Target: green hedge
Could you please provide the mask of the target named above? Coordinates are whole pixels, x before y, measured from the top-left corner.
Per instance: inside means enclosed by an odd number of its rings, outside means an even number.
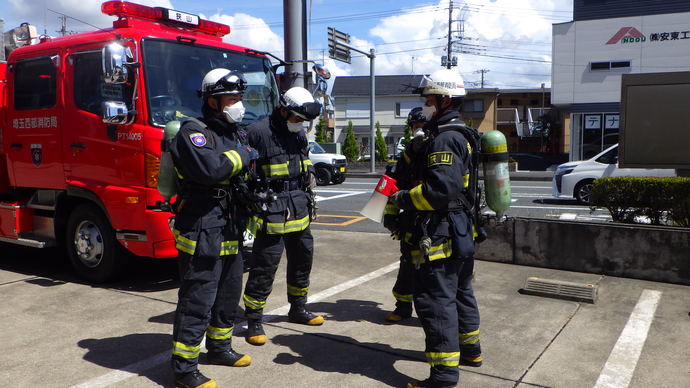
[[[636,216],[647,216],[653,225],[665,224],[686,227],[690,227],[690,178],[680,177],[608,177],[595,180],[590,199],[591,206],[605,208],[610,212],[614,221],[633,223]]]

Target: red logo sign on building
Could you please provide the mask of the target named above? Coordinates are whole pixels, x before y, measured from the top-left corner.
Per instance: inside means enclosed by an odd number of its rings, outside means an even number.
[[[606,44],[626,43],[637,42],[642,42],[646,41],[646,37],[640,31],[633,27],[622,27],[611,39],[610,38]]]

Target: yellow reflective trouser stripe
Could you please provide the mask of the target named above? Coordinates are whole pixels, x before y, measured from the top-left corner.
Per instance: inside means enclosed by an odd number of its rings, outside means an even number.
[[[309,287],[300,288],[298,287],[292,286],[288,284],[287,287],[287,291],[289,295],[296,296],[303,296],[307,295],[307,294]]]
[[[403,302],[413,303],[413,294],[400,294],[394,291],[392,292],[396,300]]]
[[[438,245],[434,245],[430,247],[428,255],[430,261],[446,258],[452,256],[452,240],[449,240],[446,242]]]
[[[452,254],[452,240],[448,240],[447,242],[440,244],[436,245],[432,245],[429,250],[428,255],[429,261],[431,261],[450,257]],[[425,260],[421,250],[413,250],[410,252],[412,259],[413,264],[423,263]]]
[[[190,346],[179,342],[173,341],[173,349],[172,354],[184,358],[191,359],[199,357],[201,345],[194,346]]]
[[[480,337],[479,336],[480,330],[478,329],[474,331],[467,333],[459,333],[460,346],[461,345],[466,345],[475,344],[480,341]]]
[[[289,171],[288,167],[290,162],[285,162],[287,163],[273,164],[263,165],[262,168],[266,176],[272,176],[270,177],[277,176],[288,175]]]
[[[253,310],[258,310],[263,309],[266,303],[266,301],[261,301],[249,296],[246,294],[243,295],[243,299],[245,306],[245,307],[249,308]]]
[[[411,163],[411,159],[409,155],[408,156],[407,152],[403,152],[403,156],[406,163],[409,164]]]
[[[409,191],[410,196],[414,205],[416,209],[424,211],[429,211],[434,210],[433,208],[426,199],[423,195],[422,190],[422,185],[420,184]]]
[[[425,353],[428,363],[432,366],[449,366],[451,367],[459,365],[460,352],[452,352],[448,353],[436,352],[427,352]]]
[[[221,244],[220,256],[227,255],[233,255],[238,254],[239,248],[239,244],[237,240],[233,240],[235,241],[223,241]]]
[[[238,152],[234,150],[230,150],[223,153],[226,155],[233,165],[233,170],[232,168],[231,176],[233,176],[237,174],[242,168],[242,161],[240,156]]]
[[[469,187],[469,184],[470,174],[466,174],[464,175],[463,176],[463,187],[465,188]]]
[[[394,204],[387,204],[384,211],[384,215],[397,215],[399,212],[399,208]]]
[[[174,167],[174,169],[176,173],[178,178],[180,179],[184,179],[184,178],[177,168],[178,167]]]
[[[231,338],[233,331],[234,327],[224,328],[217,328],[209,325],[206,331],[206,336],[211,339],[218,340],[223,340]]]
[[[266,233],[270,234],[284,234],[288,233],[301,231],[305,229],[309,226],[309,215],[308,215],[301,219],[288,221],[284,223],[267,223]]]
[[[302,171],[305,172],[308,170],[308,166],[312,166],[314,164],[310,161],[312,160],[307,159],[302,161]]]
[[[196,248],[197,241],[192,240],[188,239],[181,235],[180,230],[174,229],[173,231],[176,242],[176,247],[178,250],[191,255],[194,255]]]

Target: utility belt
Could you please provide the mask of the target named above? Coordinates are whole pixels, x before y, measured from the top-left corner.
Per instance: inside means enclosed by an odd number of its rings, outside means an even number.
[[[220,200],[229,197],[231,193],[231,189],[226,186],[218,186],[214,187],[204,186],[186,186],[181,189],[179,195],[184,199],[201,199],[205,200],[212,199],[216,199]]]
[[[269,182],[268,186],[273,192],[278,193],[282,192],[287,191],[299,190],[304,188],[303,179],[276,179]]]

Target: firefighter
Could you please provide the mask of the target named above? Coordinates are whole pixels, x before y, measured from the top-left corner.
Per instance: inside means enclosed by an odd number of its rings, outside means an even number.
[[[308,142],[302,124],[320,116],[321,106],[305,88],[293,87],[280,97],[280,105],[269,116],[247,127],[249,144],[259,151],[260,157],[257,161],[257,172],[261,186],[272,192],[275,199],[267,204],[266,210],[255,216],[250,222],[250,230],[256,231],[253,249],[253,265],[250,270],[243,297],[248,325],[245,341],[254,345],[263,345],[266,341],[266,335],[261,322],[266,301],[271,292],[277,268],[284,248],[287,256],[287,297],[291,305],[288,315],[289,321],[309,325],[322,325],[324,318],[305,309],[309,287],[313,256],[313,240],[310,228],[314,207],[313,197],[309,193],[316,184],[313,166],[308,156]]]
[[[449,69],[443,69],[423,78],[419,91],[425,100],[423,113],[429,120],[424,127],[430,138],[412,163],[419,162],[423,168],[412,171],[413,187],[398,192],[391,197],[391,201],[409,216],[402,221],[400,234],[415,268],[413,295],[414,306],[425,333],[425,354],[430,366],[430,377],[424,381],[408,383],[407,387],[455,387],[459,377],[459,364],[480,367],[482,360],[479,338],[479,313],[471,282],[474,264],[474,229],[470,212],[473,208],[468,190],[470,173],[477,174],[477,166],[471,163],[471,153],[477,150],[475,130],[467,128],[458,117],[465,91],[462,79],[458,73]]]
[[[245,136],[238,126],[244,115],[242,96],[247,84],[241,73],[218,67],[207,73],[203,79],[199,95],[203,101],[201,120],[189,119],[183,123],[171,146],[171,154],[181,182],[174,208],[176,215],[173,230],[179,255],[179,266],[181,281],[173,329],[172,365],[176,385],[184,387],[216,387],[216,383],[199,372],[197,368],[202,339],[205,333],[208,362],[214,364],[239,367],[251,364],[251,357],[233,351],[231,344],[235,318],[242,289],[243,262],[239,255],[246,219],[239,214],[236,202],[230,195],[232,188],[251,161],[258,157],[258,153],[246,145]]]
[[[423,129],[426,118],[422,113],[422,107],[414,107],[408,114],[407,123],[413,135],[389,175],[396,180],[397,188],[410,190],[413,186],[411,179],[413,168],[420,169],[420,162],[413,167],[412,162],[422,158],[413,158],[420,150],[427,139]],[[410,317],[412,313],[414,267],[409,256],[409,249],[405,249],[407,245],[401,242],[401,249],[400,266],[394,287],[392,291],[393,295],[396,300],[396,307],[394,311],[386,315],[386,320],[390,322],[398,322]],[[398,233],[401,218],[405,217],[393,203],[388,203],[384,212],[383,224],[392,234],[395,238],[399,239]]]

